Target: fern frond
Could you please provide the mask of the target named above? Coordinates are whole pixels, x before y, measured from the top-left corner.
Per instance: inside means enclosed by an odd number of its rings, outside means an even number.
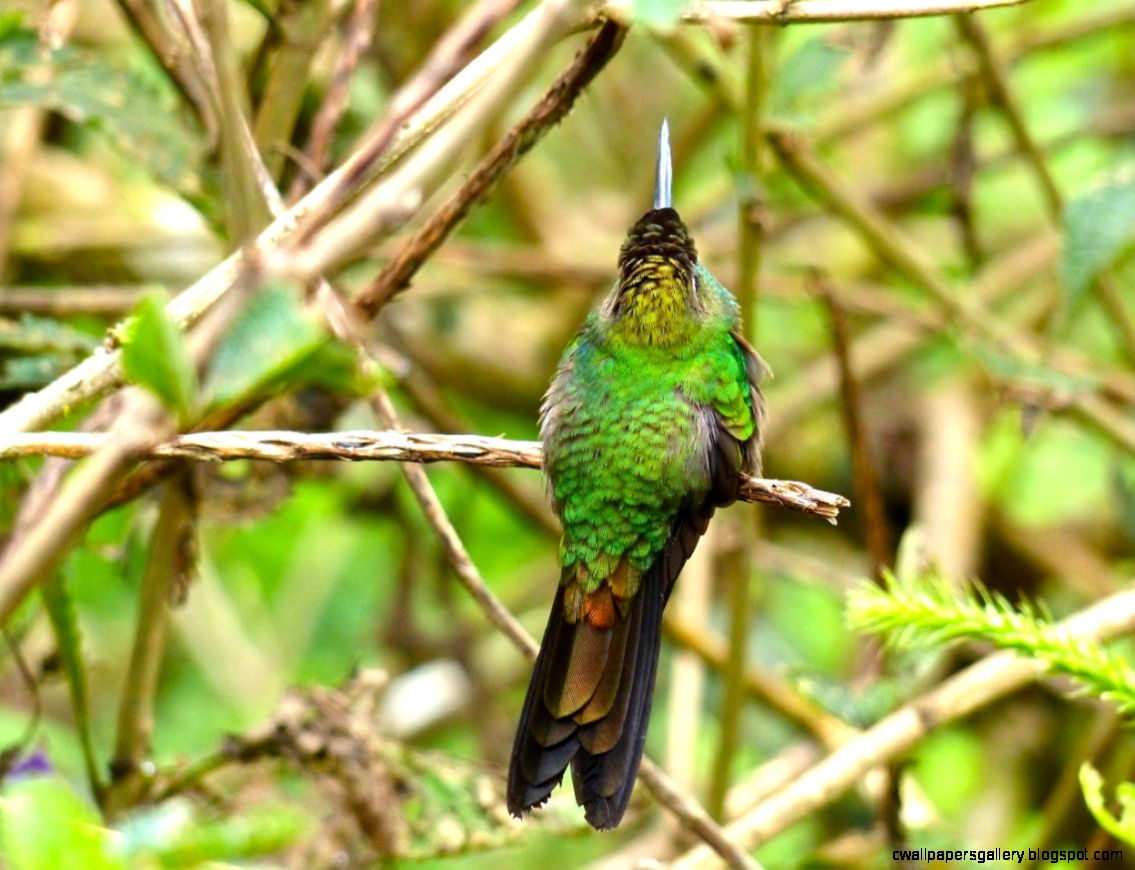
[[[1121,655],[1098,644],[1073,636],[1053,622],[1051,615],[1040,605],[1026,603],[1016,608],[1006,598],[974,582],[969,590],[958,589],[938,574],[925,574],[909,581],[887,573],[883,588],[866,580],[849,594],[849,620],[856,630],[882,634],[895,647],[931,647],[962,639],[985,641],[1000,649],[1013,650],[1041,661],[1052,672],[1067,675],[1081,684],[1083,690],[1115,705],[1124,716],[1135,716],[1135,674]]]

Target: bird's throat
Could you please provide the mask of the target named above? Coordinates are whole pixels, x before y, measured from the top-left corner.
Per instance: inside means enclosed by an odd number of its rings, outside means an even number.
[[[636,346],[673,347],[689,341],[696,328],[695,318],[699,307],[695,270],[697,253],[688,231],[677,212],[671,208],[649,210],[633,227],[622,247],[619,258],[620,276],[609,310],[613,320],[612,331],[621,340]]]

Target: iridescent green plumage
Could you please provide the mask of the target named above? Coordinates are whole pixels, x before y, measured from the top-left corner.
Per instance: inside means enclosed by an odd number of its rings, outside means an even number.
[[[765,368],[740,335],[735,299],[697,262],[696,248],[676,211],[669,207],[668,185],[660,207],[647,212],[630,231],[619,255],[619,278],[607,299],[594,311],[566,350],[543,406],[541,433],[553,502],[562,520],[561,581],[522,713],[509,773],[509,809],[517,815],[544,802],[571,762],[577,797],[595,828],[612,828],[622,818],[641,758],[659,649],[662,612],[677,575],[717,507],[736,500],[741,470],[757,474],[763,402],[758,385]]]

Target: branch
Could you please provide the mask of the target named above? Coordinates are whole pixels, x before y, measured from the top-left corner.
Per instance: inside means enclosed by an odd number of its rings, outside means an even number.
[[[139,456],[143,459],[174,458],[215,462],[250,458],[278,462],[307,460],[390,461],[421,463],[453,461],[502,467],[541,467],[542,451],[539,443],[473,435],[451,435],[386,431],[350,431],[330,433],[306,433],[283,431],[231,431],[182,434],[156,445]],[[740,501],[773,503],[835,522],[841,509],[851,504],[841,495],[820,490],[802,482],[746,477],[742,479]],[[100,433],[50,432],[0,436],[0,460],[43,455],[76,459],[90,455],[108,443],[108,436]]]
[[[301,200],[267,226],[250,248],[250,256],[267,260],[302,235],[306,237],[342,209],[348,199],[369,184],[372,179],[426,139],[500,72],[513,69],[512,54],[532,40],[535,29],[545,26],[544,17],[575,12],[575,4],[565,11],[562,0],[547,0],[503,34],[393,130],[388,141],[365,143]],[[25,431],[45,426],[83,402],[97,398],[122,385],[119,350],[105,346],[40,390],[26,395],[0,413],[0,432]],[[243,271],[246,254],[237,252],[221,262],[169,303],[166,311],[183,330],[196,323],[217,300],[226,294]],[[390,218],[405,219],[405,208],[394,200],[386,205]],[[423,178],[402,178],[406,185],[423,182]]]
[[[353,304],[369,317],[374,317],[378,310],[396,293],[409,286],[411,278],[473,208],[489,196],[495,185],[545,133],[567,115],[576,99],[620,48],[626,28],[608,20],[542,97],[535,107],[524,116],[477,166],[468,179],[425,224],[411,237],[371,283],[355,297]]]
[[[745,23],[814,23],[919,17],[974,12],[979,10],[1022,5],[1029,0],[747,0],[706,0],[696,4],[681,17],[687,22],[704,22],[716,20],[729,20]]]

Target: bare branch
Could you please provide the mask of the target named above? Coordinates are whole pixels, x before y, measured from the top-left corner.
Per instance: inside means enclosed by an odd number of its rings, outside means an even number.
[[[333,135],[347,109],[350,85],[359,62],[371,46],[375,24],[377,0],[355,0],[350,14],[343,45],[336,62],[335,70],[320,107],[312,123],[311,133],[303,153],[303,161],[290,189],[288,199],[294,202],[307,192],[317,177],[323,173],[331,150]]]
[[[696,4],[682,16],[686,22],[701,22],[723,19],[739,22],[780,24],[809,22],[816,23],[879,19],[889,19],[934,16],[1021,5],[1029,0],[706,0]]]
[[[371,318],[395,293],[408,286],[413,275],[470,211],[490,194],[495,184],[544,134],[567,114],[575,100],[619,49],[626,29],[608,20],[564,72],[556,80],[533,109],[521,119],[481,162],[463,185],[398,252],[368,287],[356,297],[353,303]]]
[[[200,461],[229,461],[239,459],[255,459],[279,462],[306,460],[389,461],[420,463],[451,461],[494,466],[539,468],[543,457],[539,443],[473,435],[451,435],[386,431],[348,431],[332,433],[306,433],[283,431],[234,431],[181,434],[153,447],[139,457],[147,459],[179,458]],[[766,502],[828,519],[834,523],[841,509],[850,505],[848,499],[801,482],[745,477],[742,482],[740,500]],[[0,436],[0,460],[39,455],[79,458],[95,452],[108,443],[108,436],[98,433],[52,432]]]
[[[566,20],[577,9],[574,3],[565,8],[565,0],[547,0],[495,41],[399,125],[380,149],[367,142],[306,196],[271,223],[248,249],[252,256],[267,259],[289,243],[295,243],[300,223],[306,235],[343,209],[348,199],[367,185],[372,179],[429,137],[502,70],[514,69],[510,59],[518,46],[526,44],[548,16],[558,16],[555,36],[571,28]],[[37,392],[27,394],[0,413],[0,431],[25,431],[45,426],[80,403],[101,396],[121,385],[121,368],[117,348],[102,348]],[[247,253],[237,252],[225,259],[169,303],[168,312],[182,329],[191,326],[234,285]],[[387,202],[387,213],[405,219],[404,208],[400,201]],[[423,179],[404,178],[407,186]]]
[[[101,285],[54,287],[49,288],[26,286],[0,286],[0,315],[17,316],[27,313],[43,316],[66,317],[85,314],[99,316],[122,316],[132,308],[149,292],[162,289],[159,284],[147,285]]]

